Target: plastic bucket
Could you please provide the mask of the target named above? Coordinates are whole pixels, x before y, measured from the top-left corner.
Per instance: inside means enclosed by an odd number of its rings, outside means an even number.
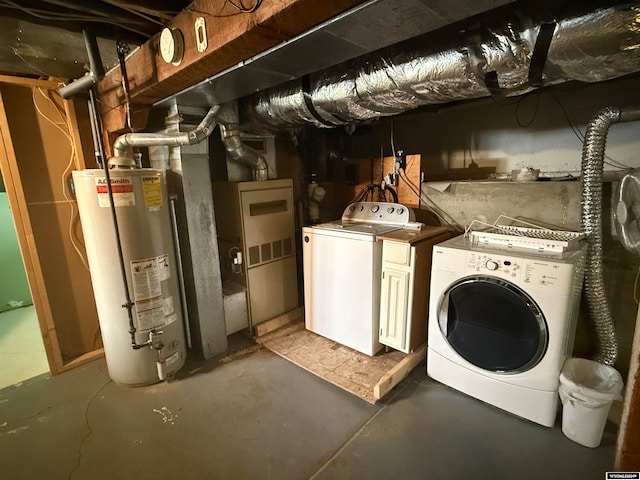
[[[604,428],[611,405],[614,400],[620,400],[623,383],[620,373],[612,367],[591,360],[576,358],[570,358],[565,363],[560,376],[559,394],[563,405],[562,430],[565,436],[577,443],[587,447],[594,448],[600,445]]]

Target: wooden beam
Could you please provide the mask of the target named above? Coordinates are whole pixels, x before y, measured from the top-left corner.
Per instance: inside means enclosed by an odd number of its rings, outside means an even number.
[[[85,364],[98,359],[104,357],[104,348],[100,348],[82,355],[70,361],[63,366],[63,371],[67,371]]]
[[[259,324],[255,326],[255,336],[260,337],[278,329],[283,326],[292,323],[301,319],[304,313],[304,307],[299,307],[297,308]]]
[[[253,13],[239,13],[227,0],[196,0],[173,19],[170,26],[179,29],[184,36],[185,54],[179,66],[164,63],[158,51],[158,36],[153,37],[131,54],[127,60],[127,71],[130,85],[133,108],[139,109],[168,97],[209,77],[294,37],[327,20],[365,1],[363,0],[333,0],[329,2],[313,0],[272,0],[264,3]],[[125,124],[120,68],[115,68],[97,86],[102,108],[103,127],[109,132],[120,131]],[[208,48],[202,54],[197,50],[194,22],[199,17],[205,18]]]
[[[425,359],[426,355],[427,344],[425,343],[413,352],[409,354],[382,377],[374,387],[374,396],[376,399],[380,399],[385,395],[403,379],[418,365]]]
[[[45,80],[28,78],[24,77],[5,75],[0,74],[0,83],[5,84],[9,84],[28,87],[36,87],[43,88],[49,90],[55,90],[61,86],[61,80]]]

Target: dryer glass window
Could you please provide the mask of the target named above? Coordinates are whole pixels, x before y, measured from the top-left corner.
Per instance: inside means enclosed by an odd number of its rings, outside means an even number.
[[[493,277],[468,277],[453,284],[445,293],[440,303],[439,316],[440,329],[454,350],[467,361],[478,367],[492,372],[515,373],[526,371],[538,363],[546,351],[548,337],[546,323],[538,307],[531,297],[514,284]]]

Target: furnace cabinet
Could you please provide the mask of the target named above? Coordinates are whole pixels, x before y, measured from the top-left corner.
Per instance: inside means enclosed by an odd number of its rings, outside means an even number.
[[[293,188],[291,179],[243,182],[214,182],[214,199],[223,285],[232,283],[246,288],[247,295],[248,327],[252,328],[259,324],[296,308],[298,304],[297,271],[296,263]]]

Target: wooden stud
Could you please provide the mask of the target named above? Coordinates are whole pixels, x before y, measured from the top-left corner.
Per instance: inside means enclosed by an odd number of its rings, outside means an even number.
[[[53,321],[53,317],[47,295],[44,280],[31,226],[27,204],[24,192],[17,169],[17,160],[9,134],[9,125],[2,95],[0,91],[0,160],[0,165],[7,190],[8,198],[16,226],[16,230],[35,309],[42,334],[45,349],[51,372],[55,374],[59,373],[65,368]]]
[[[42,209],[48,207],[55,210],[61,195],[58,182],[49,183],[45,175],[36,186],[31,177],[25,175],[36,174],[34,170],[27,174],[23,171],[29,166],[19,162],[15,141],[25,141],[24,135],[18,138],[14,119],[13,124],[7,115],[8,99],[2,95],[10,95],[8,91],[0,91],[0,163],[6,182],[9,201],[14,217],[20,247],[36,311],[51,372],[56,374],[92,360],[103,355],[102,348],[83,352],[72,360],[68,361],[64,358],[60,334],[75,335],[74,325],[63,324],[66,329],[60,330],[50,300],[51,280],[47,284],[45,267],[47,263],[45,255],[38,247],[43,245],[42,234],[36,239],[36,231],[45,228],[41,222],[54,221],[55,216],[51,217],[44,214]],[[80,124],[80,120],[73,102],[64,101],[54,93],[52,99],[59,107],[64,107],[71,121],[71,134],[79,150],[74,167],[85,168],[84,153],[81,146],[87,142],[81,138],[87,136]],[[96,348],[93,339],[98,338],[99,332],[96,318],[95,331],[89,331],[85,328],[83,340],[87,349]],[[5,90],[24,88],[22,90],[43,89],[42,84],[22,85],[17,82],[11,82]],[[87,313],[92,310],[86,301],[78,312],[81,318],[88,320]],[[50,95],[57,87],[57,83],[51,82],[46,90]],[[55,185],[51,193],[46,187]],[[53,128],[49,125],[48,130],[51,135]],[[48,105],[48,109],[54,110],[53,105]],[[49,278],[52,271],[49,264]],[[88,283],[80,282],[84,286]]]
[[[303,317],[304,311],[304,307],[299,307],[274,318],[256,325],[255,330],[255,336],[260,337],[274,331],[283,326],[299,320]]]
[[[374,396],[376,399],[380,399],[385,395],[402,380],[418,365],[425,359],[426,355],[427,344],[426,343],[413,352],[409,354],[401,361],[385,374],[374,387]]]

